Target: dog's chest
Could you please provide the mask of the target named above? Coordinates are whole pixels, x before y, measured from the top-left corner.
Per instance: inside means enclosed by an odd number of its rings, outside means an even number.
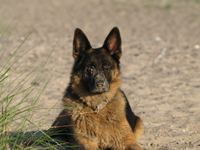
[[[72,119],[73,121],[76,125],[75,130],[80,133],[83,133],[89,135],[93,135],[100,136],[109,130],[110,131],[114,131],[116,127],[116,131],[119,125],[120,127],[120,123],[123,119],[124,116],[125,118],[125,113],[124,108],[125,110],[125,104],[122,99],[122,102],[118,102],[117,100],[110,103],[105,107],[97,113],[91,110],[88,110],[86,109],[80,112],[77,112],[72,115]]]

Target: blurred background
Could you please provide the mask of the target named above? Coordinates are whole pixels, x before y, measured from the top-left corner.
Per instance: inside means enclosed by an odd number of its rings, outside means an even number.
[[[13,72],[12,77],[15,78],[20,74],[27,71],[31,66],[36,66],[47,59],[54,46],[56,46],[50,58],[42,72],[41,76],[52,75],[50,82],[40,100],[40,106],[51,107],[56,104],[57,106],[61,106],[61,97],[69,81],[71,69],[73,64],[72,51],[72,41],[75,28],[80,28],[87,36],[93,47],[101,47],[107,35],[113,27],[117,26],[120,30],[122,39],[122,56],[121,60],[122,88],[125,92],[131,104],[132,109],[137,115],[141,117],[145,125],[145,133],[143,137],[139,142],[144,149],[200,149],[200,41],[200,0],[108,0],[110,1],[98,0],[39,0],[30,1],[22,0],[16,1],[12,0],[8,1],[0,0],[0,37],[9,26],[7,31],[0,41],[0,47],[4,47],[0,54],[2,56],[0,60],[0,69],[5,63],[7,59],[13,54],[15,49],[21,44],[28,34],[31,34],[15,56],[17,58],[27,50],[32,49],[12,67],[18,71]],[[55,118],[62,109],[54,109],[47,113],[45,121],[40,121],[39,125],[48,129]],[[46,110],[37,110],[32,120],[40,119],[41,114],[45,114]],[[40,77],[37,81],[30,81],[26,83],[30,85],[33,84],[38,88],[40,84]],[[6,41],[6,37],[11,33],[10,37]]]

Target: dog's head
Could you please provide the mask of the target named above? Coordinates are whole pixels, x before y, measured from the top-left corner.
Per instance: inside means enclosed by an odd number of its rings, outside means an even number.
[[[109,91],[110,87],[110,85],[113,81],[115,78],[115,70],[119,70],[119,60],[121,56],[121,39],[118,27],[114,27],[110,32],[104,42],[103,46],[99,48],[92,48],[89,41],[86,36],[81,30],[77,28],[75,31],[73,43],[73,56],[75,60],[75,64],[73,70],[73,72],[79,75],[82,81],[86,86],[91,93],[100,93]]]

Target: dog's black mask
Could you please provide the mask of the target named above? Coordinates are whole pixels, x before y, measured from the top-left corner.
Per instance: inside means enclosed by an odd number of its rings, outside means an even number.
[[[99,92],[105,92],[109,90],[110,86],[110,84],[103,71],[101,71],[97,69],[93,66],[89,67],[91,66],[87,67],[86,72],[88,79],[87,77],[88,81],[88,85],[90,89],[90,91],[94,93]]]
[[[73,56],[75,60],[75,63],[77,63],[76,67],[74,71],[77,72],[82,72],[79,74],[83,75],[84,82],[86,82],[91,93],[100,93],[109,91],[110,87],[112,72],[115,68],[115,67],[119,67],[119,60],[121,56],[121,41],[120,34],[118,28],[114,27],[111,31],[107,37],[102,47],[101,48],[93,49],[84,33],[79,29],[76,29],[75,32],[73,44]],[[117,66],[115,65],[113,64],[117,64]]]

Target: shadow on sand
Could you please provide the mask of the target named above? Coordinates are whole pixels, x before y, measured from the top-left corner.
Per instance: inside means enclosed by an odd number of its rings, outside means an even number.
[[[52,138],[51,138],[47,135],[46,134],[47,131],[45,130],[41,131],[37,131],[23,132],[15,132],[9,133],[9,135],[10,136],[5,136],[4,141],[7,141],[9,140],[9,147],[8,149],[13,149],[20,148],[17,146],[23,147],[29,149],[51,149],[68,150],[73,150],[77,149],[73,146],[70,146],[65,140],[62,136],[55,136]],[[1,134],[0,137],[0,141],[3,139]],[[8,134],[8,133],[6,133],[4,134]]]

